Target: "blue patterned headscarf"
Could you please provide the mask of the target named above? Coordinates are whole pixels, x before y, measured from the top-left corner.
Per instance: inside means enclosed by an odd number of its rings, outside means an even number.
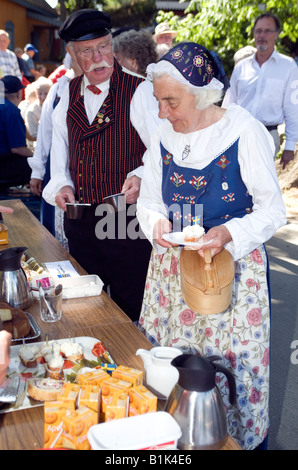
[[[229,82],[220,59],[213,51],[208,51],[204,46],[191,42],[179,43],[159,59],[158,64],[150,64],[147,69],[148,74],[150,79],[150,73],[158,70],[162,70],[165,61],[169,62],[179,72],[175,78],[179,78],[179,74],[189,84],[195,87],[204,87],[221,89],[229,87]]]

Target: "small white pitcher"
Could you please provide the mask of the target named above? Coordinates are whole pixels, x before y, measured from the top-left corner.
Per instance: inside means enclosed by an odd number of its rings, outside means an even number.
[[[136,355],[140,355],[144,363],[146,385],[158,398],[167,399],[173,388],[177,382],[179,377],[179,373],[177,369],[171,365],[171,361],[176,357],[183,353],[178,349],[170,347],[161,347],[153,347],[150,351],[143,349],[139,349],[136,351]]]

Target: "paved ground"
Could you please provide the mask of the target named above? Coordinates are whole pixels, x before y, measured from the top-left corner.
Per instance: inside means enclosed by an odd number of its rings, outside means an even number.
[[[271,333],[271,379],[270,402],[270,416],[271,424],[268,445],[268,450],[298,450],[298,325],[298,192],[290,200],[285,199],[288,210],[288,224],[279,230],[275,235],[266,245],[270,261],[272,306]],[[295,348],[291,348],[291,346],[296,340],[297,344]]]

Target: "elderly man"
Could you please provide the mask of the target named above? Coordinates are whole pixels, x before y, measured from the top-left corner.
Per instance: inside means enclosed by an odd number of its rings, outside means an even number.
[[[153,37],[157,45],[158,44],[166,44],[170,50],[171,46],[172,47],[174,39],[178,36],[178,32],[172,30],[169,25],[168,22],[164,21],[156,26],[155,31],[155,33]]]
[[[134,204],[139,194],[140,178],[130,173],[142,164],[142,157],[145,147],[130,121],[130,103],[137,86],[142,82],[141,78],[123,72],[113,55],[110,17],[102,12],[90,9],[83,9],[72,14],[61,27],[59,36],[67,42],[67,50],[83,70],[83,75],[74,78],[66,88],[57,107],[53,113],[53,136],[51,154],[51,178],[43,192],[44,198],[50,203],[66,210],[66,203],[77,202],[91,204],[86,208],[82,219],[65,219],[65,234],[68,239],[70,252],[90,274],[98,274],[109,289],[111,297],[133,321],[138,320],[141,306],[147,269],[151,248],[142,234],[138,232]],[[107,205],[101,204],[106,196],[124,191],[128,210],[107,215]]]
[[[245,108],[255,117],[265,125],[274,140],[277,153],[280,146],[277,127],[285,121],[285,133],[286,137],[285,148],[281,158],[283,169],[294,157],[294,151],[298,136],[298,102],[297,97],[298,69],[295,61],[291,58],[275,51],[275,44],[280,32],[280,23],[277,17],[269,13],[264,13],[257,18],[254,25],[254,33],[255,45],[257,49],[256,53],[249,57],[240,61],[235,67],[230,80],[231,86],[227,92],[223,104],[224,108],[233,102]]]
[[[0,68],[4,76],[8,75],[12,75],[17,77],[22,81],[22,77],[17,58],[14,52],[10,51],[8,48],[10,41],[9,34],[4,30],[0,30]]]

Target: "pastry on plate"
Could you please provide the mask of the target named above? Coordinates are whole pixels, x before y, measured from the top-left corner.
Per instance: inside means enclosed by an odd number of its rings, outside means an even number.
[[[18,351],[18,354],[21,362],[24,366],[29,368],[33,368],[37,367],[37,362],[36,358],[37,358],[39,354],[39,350],[37,346],[33,345],[30,345],[24,344],[22,345],[21,345]]]
[[[52,354],[58,354],[60,353],[61,345],[57,342],[53,340],[49,341],[46,341],[40,350],[40,355],[44,357],[47,355]]]
[[[57,354],[53,353],[55,354],[50,354],[46,356],[45,357],[45,368],[47,377],[57,380],[60,380],[64,378],[63,367],[64,363],[64,359],[63,358],[60,354]]]
[[[56,380],[49,378],[43,378],[41,379],[33,379],[29,380],[28,385],[28,395],[35,400],[42,401],[55,401],[62,390],[65,382],[62,380]]]
[[[71,342],[66,342],[61,344],[61,350],[60,350],[63,357],[68,360],[75,362],[82,360],[84,357],[83,351],[83,347],[78,343],[69,341]]]
[[[191,225],[187,226],[183,229],[184,239],[185,242],[198,242],[203,236],[205,232],[204,228],[199,225]]]

